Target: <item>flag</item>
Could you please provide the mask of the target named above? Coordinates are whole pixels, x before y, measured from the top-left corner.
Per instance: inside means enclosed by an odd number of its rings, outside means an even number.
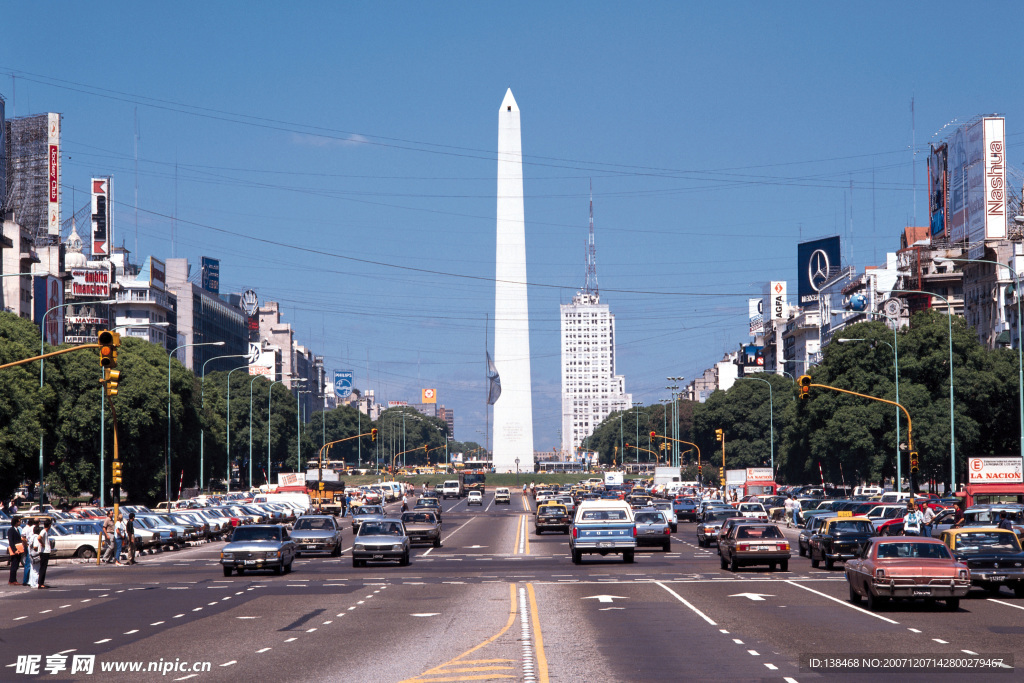
[[[496,403],[501,393],[501,389],[500,378],[495,365],[488,352],[485,352],[487,360],[487,378],[489,382],[488,396],[487,401],[488,405],[492,405]]]

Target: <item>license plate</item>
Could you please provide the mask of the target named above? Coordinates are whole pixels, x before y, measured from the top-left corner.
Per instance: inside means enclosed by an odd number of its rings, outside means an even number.
[[[931,594],[930,589],[913,589],[912,594],[916,596],[927,596]]]
[[[257,564],[258,561],[256,560],[245,560],[245,564],[248,565],[253,565]]]
[[[383,559],[384,555],[382,554],[373,554],[372,557],[372,559]]]
[[[605,548],[608,547],[612,547],[614,543],[610,542],[597,542],[597,547]]]
[[[313,544],[308,544],[303,547],[306,549],[315,549],[317,546]]]
[[[658,531],[657,530],[649,529],[647,530],[645,530],[645,534],[653,535],[658,533]]]
[[[986,580],[998,582],[1003,581],[1007,578],[1003,575],[987,575]]]

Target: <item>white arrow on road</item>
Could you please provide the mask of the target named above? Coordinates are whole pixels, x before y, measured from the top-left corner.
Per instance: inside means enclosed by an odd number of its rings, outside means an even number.
[[[769,597],[773,597],[773,595],[768,594],[746,593],[742,593],[738,594],[731,595],[728,597],[745,597],[753,601],[764,601],[764,598]]]
[[[622,596],[604,595],[596,595],[594,596],[588,596],[580,599],[596,599],[603,603],[612,603],[614,599],[628,599]]]

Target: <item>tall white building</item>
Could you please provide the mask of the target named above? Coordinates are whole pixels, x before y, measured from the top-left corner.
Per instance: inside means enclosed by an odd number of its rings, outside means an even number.
[[[632,408],[631,395],[625,392],[623,375],[615,375],[615,319],[607,304],[601,304],[598,293],[578,292],[570,304],[561,304],[562,412],[562,449],[571,455],[605,418],[613,412]]]

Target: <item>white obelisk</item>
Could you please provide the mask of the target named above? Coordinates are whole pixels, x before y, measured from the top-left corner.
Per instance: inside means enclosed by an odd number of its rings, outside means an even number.
[[[495,288],[495,365],[501,381],[501,394],[494,406],[493,466],[496,472],[517,472],[521,472],[532,473],[534,465],[528,305],[527,288],[520,112],[510,88],[502,101],[499,116],[497,183],[497,208]]]

